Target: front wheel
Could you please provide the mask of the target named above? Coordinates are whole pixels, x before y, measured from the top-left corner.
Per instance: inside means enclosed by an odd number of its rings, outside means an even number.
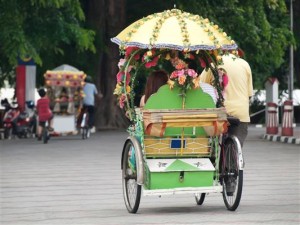
[[[141,185],[137,184],[137,177],[136,162],[136,158],[135,149],[133,144],[130,140],[125,145],[123,153],[122,170],[122,177],[123,195],[126,207],[129,213],[136,213],[139,207],[141,195]]]
[[[241,199],[243,183],[243,171],[239,167],[239,158],[238,154],[239,154],[238,150],[239,146],[238,140],[236,138],[228,137],[225,141],[221,155],[221,173],[220,180],[223,187],[223,196],[224,202],[228,210],[235,211],[239,205]]]
[[[195,195],[195,200],[197,204],[198,205],[202,205],[205,199],[206,194],[204,193],[198,193],[196,194]]]

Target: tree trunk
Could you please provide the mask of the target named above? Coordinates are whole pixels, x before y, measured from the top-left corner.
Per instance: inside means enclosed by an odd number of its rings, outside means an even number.
[[[293,25],[293,29],[297,43],[296,42],[296,46],[297,44],[294,56],[294,69],[295,67],[294,74],[294,78],[295,84],[296,82],[295,89],[296,87],[300,88],[300,45],[299,47],[300,43],[300,2],[299,0],[297,1],[294,0],[293,3],[293,13],[294,18],[293,20],[294,24]]]
[[[119,51],[118,46],[110,41],[111,38],[116,36],[125,26],[125,10],[126,0],[91,0],[85,1],[86,5],[86,9],[87,21],[90,26],[98,32],[96,36],[98,44],[97,49],[101,50],[97,52],[96,73],[96,85],[98,89],[103,95],[103,97],[97,105],[96,103],[96,116],[95,121],[97,130],[98,129],[123,128],[128,126],[128,121],[121,110],[118,106],[116,97],[112,94],[116,85],[116,75],[118,71]]]

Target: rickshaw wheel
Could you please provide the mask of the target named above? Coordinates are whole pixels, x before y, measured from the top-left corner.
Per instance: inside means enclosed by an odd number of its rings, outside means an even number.
[[[205,199],[206,193],[199,193],[195,194],[195,200],[197,204],[198,205],[202,205]]]
[[[82,129],[81,127],[82,139],[88,139],[89,137],[89,132],[90,132],[88,127],[83,127]]]
[[[224,150],[221,157],[221,183],[223,187],[223,196],[224,202],[228,210],[232,211],[236,210],[240,202],[242,193],[243,179],[243,170],[239,170],[238,149],[238,147],[236,142],[233,138],[229,137],[225,140],[224,146]]]
[[[128,141],[125,146],[123,154],[122,171],[122,175],[123,195],[124,199],[127,210],[131,213],[136,213],[139,207],[141,195],[141,185],[137,185],[137,175],[136,168],[133,167],[132,159],[136,159],[133,142],[129,141]],[[134,154],[133,158],[130,154]]]

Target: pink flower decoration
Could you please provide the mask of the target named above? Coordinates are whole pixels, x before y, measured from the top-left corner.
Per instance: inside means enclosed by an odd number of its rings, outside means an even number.
[[[176,70],[172,72],[170,76],[170,78],[177,78],[178,76],[178,71]]]
[[[206,63],[201,57],[199,61],[200,61],[200,64],[202,68],[206,68]]]
[[[128,47],[126,48],[125,57],[128,58],[131,54],[132,52],[138,50],[138,48],[136,47]],[[138,57],[139,59],[139,55],[137,55]]]
[[[225,73],[224,72],[222,79],[223,77],[223,85],[224,89],[228,84],[229,82],[229,78],[227,74]]]
[[[156,66],[159,58],[158,56],[156,57],[151,61],[146,63],[145,66],[146,68],[150,68]]]
[[[196,57],[192,54],[189,54],[189,58],[192,60],[196,59],[194,58]]]
[[[126,61],[125,59],[121,58],[119,61],[118,66],[120,70],[122,66],[123,67]]]
[[[124,108],[125,102],[126,97],[124,96],[126,95],[122,94],[119,99],[119,104],[120,108]]]
[[[117,82],[119,83],[124,81],[124,78],[125,72],[121,71],[119,71],[117,75]],[[130,81],[130,73],[126,73],[126,85],[128,85]]]
[[[125,73],[123,71],[119,71],[117,75],[117,82],[119,83],[123,81],[123,77]]]
[[[121,71],[122,68],[123,70],[126,68],[123,69],[124,66],[126,61],[126,59],[121,58],[119,61],[118,66]],[[133,67],[134,66],[129,65],[127,69],[127,72],[130,72]]]
[[[185,74],[185,70],[183,69],[181,70],[177,70],[178,77],[184,76]]]
[[[184,76],[184,70],[183,69],[181,70],[177,70],[173,71],[170,77],[171,78],[178,78],[176,77]]]
[[[197,73],[192,69],[187,69],[187,73],[190,77],[195,78],[197,75]]]

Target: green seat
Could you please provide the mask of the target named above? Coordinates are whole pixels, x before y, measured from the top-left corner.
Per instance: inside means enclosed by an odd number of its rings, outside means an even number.
[[[158,91],[158,92],[150,96],[147,102],[144,107],[144,109],[169,109],[167,110],[174,109],[183,109],[183,99],[180,93],[181,93],[179,88],[175,87],[172,89],[169,88],[169,85],[163,85]],[[211,96],[207,93],[203,92],[201,88],[196,89],[192,89],[187,91],[184,105],[184,109],[199,109],[212,108],[216,108],[215,104]],[[196,128],[188,127],[184,127],[184,136],[207,136],[202,127],[194,127]],[[182,133],[182,128],[178,127],[167,127],[164,136],[180,136]]]

